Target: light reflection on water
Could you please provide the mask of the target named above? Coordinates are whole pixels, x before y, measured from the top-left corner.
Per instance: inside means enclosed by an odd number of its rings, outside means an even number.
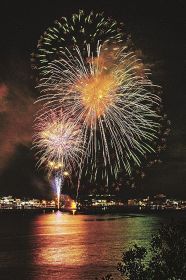
[[[4,216],[0,217],[0,279],[7,280],[13,279],[38,280],[48,279],[79,280],[88,280],[95,279],[96,276],[106,275],[108,273],[116,272],[116,268],[117,262],[121,260],[122,251],[135,242],[141,245],[147,245],[151,236],[164,218],[150,215],[142,216],[137,216],[131,215],[127,216],[113,215],[96,216],[80,215],[69,215],[58,212],[49,214],[42,214],[34,216]]]

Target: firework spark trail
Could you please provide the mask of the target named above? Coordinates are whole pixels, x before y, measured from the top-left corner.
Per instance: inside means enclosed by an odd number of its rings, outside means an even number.
[[[97,169],[96,163],[98,151],[102,151],[103,162],[105,169],[110,169],[110,173],[117,177],[118,170],[123,166],[130,175],[133,164],[140,166],[141,160],[148,152],[152,152],[153,148],[151,143],[155,140],[158,128],[158,114],[156,110],[161,101],[159,97],[156,93],[157,86],[153,85],[148,77],[149,70],[145,69],[143,65],[133,52],[128,52],[126,47],[113,47],[105,45],[101,46],[97,41],[97,56],[93,56],[90,45],[87,45],[87,54],[85,59],[78,47],[76,47],[76,55],[68,50],[60,60],[56,60],[48,64],[46,77],[42,78],[39,85],[43,94],[39,99],[45,103],[44,107],[50,109],[55,109],[62,108],[65,115],[72,115],[76,123],[82,124],[83,143],[87,147],[85,155],[87,162],[91,159],[92,167],[92,171],[96,177]],[[113,162],[113,151],[115,156]]]

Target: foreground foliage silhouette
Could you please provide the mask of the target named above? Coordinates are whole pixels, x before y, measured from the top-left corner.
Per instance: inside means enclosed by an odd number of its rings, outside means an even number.
[[[186,226],[182,224],[175,224],[171,223],[171,224],[161,226],[157,233],[153,235],[149,248],[142,247],[135,245],[127,251],[126,250],[123,254],[121,263],[119,263],[117,268],[123,278],[123,279],[136,280],[182,280],[186,279]],[[105,277],[101,278],[101,280],[114,280],[110,274]]]

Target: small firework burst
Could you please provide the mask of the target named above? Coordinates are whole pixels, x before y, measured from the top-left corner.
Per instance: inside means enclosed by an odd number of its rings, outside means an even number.
[[[76,166],[80,161],[81,156],[82,152],[82,133],[80,128],[76,125],[75,121],[71,118],[69,118],[60,111],[60,113],[50,111],[47,114],[37,117],[35,123],[35,133],[33,143],[34,147],[38,150],[39,157],[38,166],[45,164],[50,171],[57,169],[66,170],[70,170]]]

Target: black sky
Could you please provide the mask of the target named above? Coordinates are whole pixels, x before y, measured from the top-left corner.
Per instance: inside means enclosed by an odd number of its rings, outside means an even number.
[[[30,66],[30,55],[34,50],[41,34],[58,18],[62,16],[69,16],[81,8],[87,11],[93,10],[99,12],[104,11],[106,15],[114,17],[116,20],[124,22],[127,32],[131,34],[134,43],[137,49],[141,49],[146,60],[152,64],[152,79],[163,87],[165,108],[171,123],[171,132],[166,150],[162,155],[162,163],[149,169],[140,186],[144,189],[144,193],[156,193],[163,192],[169,195],[186,198],[186,96],[185,85],[186,19],[186,8],[184,0],[170,1],[119,0],[107,1],[80,1],[76,0],[58,1],[43,1],[8,1],[0,4],[1,11],[0,22],[0,146],[0,194],[7,194],[31,196],[48,196],[49,189],[45,176],[36,170],[34,166],[33,154],[30,150],[30,145],[32,134],[32,123],[35,110],[33,103],[38,93],[35,89]]]

